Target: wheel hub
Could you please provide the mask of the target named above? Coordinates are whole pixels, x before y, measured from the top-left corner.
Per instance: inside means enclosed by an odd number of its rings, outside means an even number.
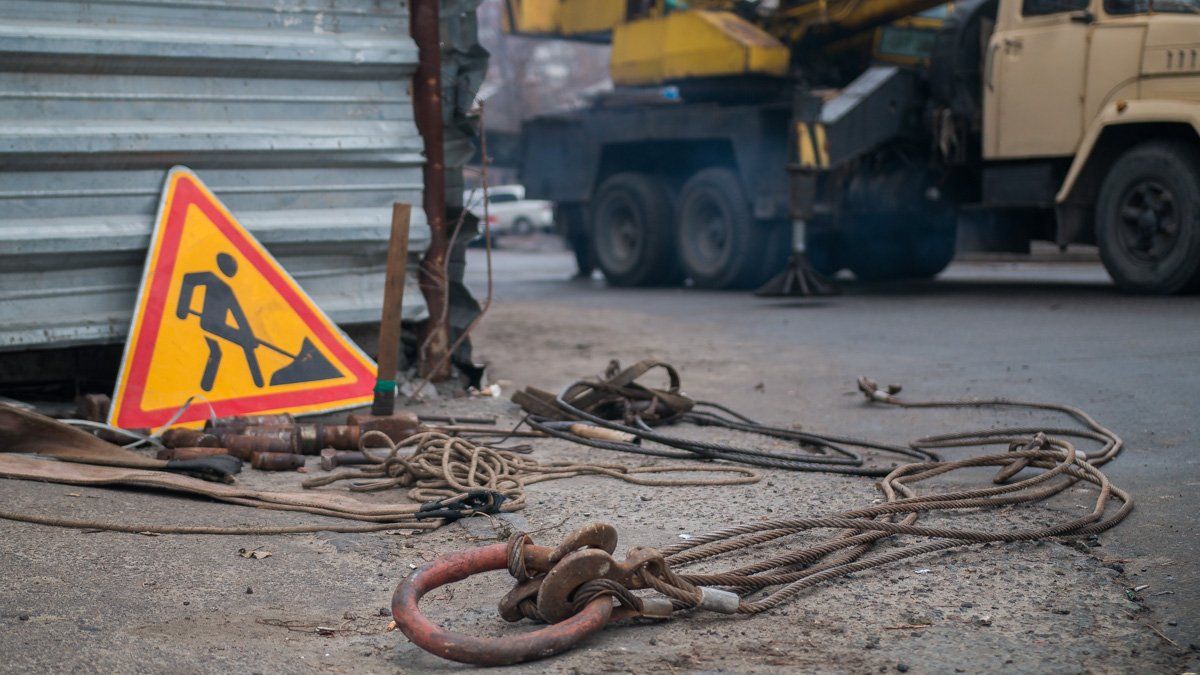
[[[730,223],[727,215],[719,205],[710,199],[697,199],[685,213],[685,245],[690,248],[692,263],[697,266],[708,269],[716,269],[727,252]]]
[[[610,251],[622,262],[628,261],[635,257],[640,246],[642,234],[634,213],[626,206],[616,206],[612,211],[609,219],[610,229],[609,235]]]
[[[1150,263],[1160,262],[1170,254],[1178,240],[1178,223],[1175,197],[1165,186],[1155,181],[1145,180],[1133,186],[1125,195],[1121,206],[1122,241],[1126,249],[1134,259]]]

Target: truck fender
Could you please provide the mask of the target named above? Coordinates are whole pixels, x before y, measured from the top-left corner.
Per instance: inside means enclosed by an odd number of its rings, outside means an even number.
[[[1089,127],[1076,154],[1064,181],[1056,197],[1056,201],[1060,206],[1065,205],[1075,197],[1080,178],[1088,168],[1099,141],[1105,131],[1116,126],[1137,124],[1154,125],[1189,125],[1200,139],[1200,101],[1156,100],[1145,100],[1115,101],[1105,106]]]

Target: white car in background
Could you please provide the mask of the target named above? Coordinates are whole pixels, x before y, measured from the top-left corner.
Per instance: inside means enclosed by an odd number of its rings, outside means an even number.
[[[552,202],[541,200],[525,200],[525,188],[519,185],[491,186],[488,191],[488,216],[493,235],[525,235],[540,231],[548,231],[553,229],[554,222]],[[464,192],[464,203],[469,211],[482,220],[484,216],[483,192],[481,188]]]

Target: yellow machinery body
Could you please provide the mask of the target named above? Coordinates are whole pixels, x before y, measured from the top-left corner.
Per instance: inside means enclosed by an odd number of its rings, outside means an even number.
[[[752,24],[731,13],[707,11],[685,11],[619,25],[613,32],[610,71],[614,82],[624,85],[652,85],[691,79],[733,76],[759,76],[786,77],[789,64],[789,50],[783,43]]]
[[[506,0],[506,10],[503,18],[505,31],[509,33],[545,37],[560,37],[564,39],[595,39],[608,42],[608,34],[617,26],[629,20],[627,0]]]

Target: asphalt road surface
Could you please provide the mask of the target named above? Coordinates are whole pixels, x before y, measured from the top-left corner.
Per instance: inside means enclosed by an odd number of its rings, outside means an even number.
[[[901,443],[930,434],[1000,426],[1062,426],[1063,419],[1028,411],[905,409],[866,403],[853,384],[859,374],[903,386],[908,398],[1002,397],[1073,403],[1125,438],[1127,448],[1103,469],[1138,504],[1128,520],[1090,542],[1053,541],[970,546],[905,560],[809,588],[784,605],[748,619],[695,611],[664,623],[637,622],[603,630],[567,654],[512,670],[523,673],[660,672],[1024,673],[1131,672],[1177,673],[1200,670],[1196,515],[1200,298],[1133,298],[1116,293],[1096,264],[973,263],[956,265],[932,283],[870,287],[849,284],[844,295],[827,299],[760,299],[743,292],[704,292],[682,288],[613,290],[598,279],[571,282],[572,262],[566,253],[506,250],[495,253],[495,302],[473,341],[504,397],[429,398],[410,407],[417,414],[496,415],[501,426],[515,424],[521,413],[506,397],[525,384],[550,389],[601,372],[610,360],[662,359],[678,366],[687,394],[724,403],[767,423]],[[499,519],[473,518],[426,533],[152,536],[58,528],[0,519],[0,672],[461,672],[465,669],[425,653],[389,627],[392,589],[415,568],[448,553],[503,541],[513,529],[530,531],[538,543],[553,545],[567,532],[595,520],[610,522],[620,531],[618,554],[633,546],[663,547],[708,530],[775,517],[826,515],[878,502],[875,481],[852,476],[770,470],[753,486],[650,487],[595,474],[530,485],[526,509]],[[331,521],[310,514],[260,510],[146,490],[0,480],[0,501],[5,511],[148,525],[295,525]],[[501,636],[524,630],[501,622],[494,607],[513,581],[497,571],[431,593],[420,607],[434,620],[462,634]],[[930,514],[922,523],[1004,530],[1071,520],[1085,514],[1094,491],[1075,486],[1046,503],[994,510]],[[639,466],[654,459],[537,439],[530,460]],[[719,429],[684,425],[671,431],[701,439],[794,452],[795,446]],[[246,487],[297,491],[303,474],[243,471],[237,481]],[[981,470],[936,479],[940,491],[989,486],[992,472]],[[779,540],[718,562],[725,568],[790,550]],[[471,251],[470,282],[482,296],[486,280],[483,251]],[[372,502],[409,503],[407,487],[354,496]],[[868,464],[889,467],[897,458],[867,452]],[[984,451],[949,448],[950,459]],[[305,476],[322,475],[312,457]]]

